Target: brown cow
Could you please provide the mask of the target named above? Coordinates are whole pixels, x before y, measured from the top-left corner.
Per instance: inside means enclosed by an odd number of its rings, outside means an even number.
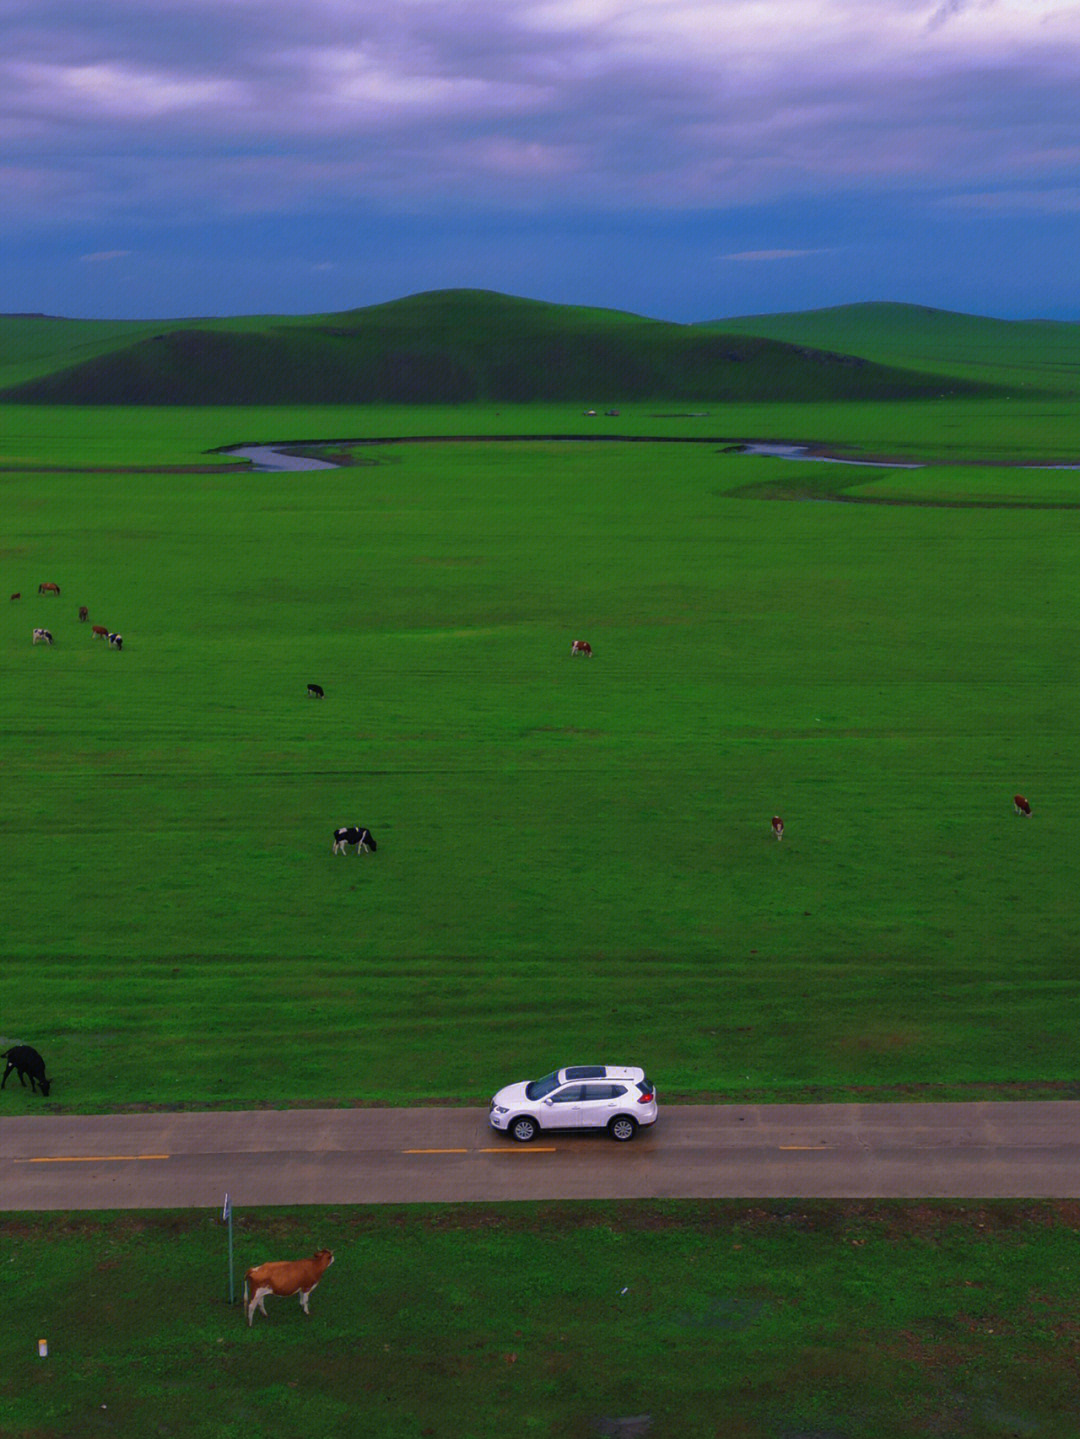
[[[1031,807],[1029,802],[1023,795],[1016,795],[1014,798],[1014,807],[1015,811],[1018,815],[1031,816]]]
[[[109,632],[107,627],[102,625],[94,625],[92,628],[92,634],[94,638],[107,639]]]
[[[309,1315],[308,1297],[334,1259],[333,1251],[324,1248],[306,1260],[269,1262],[249,1269],[244,1278],[244,1299],[250,1328],[256,1305],[267,1318],[263,1300],[269,1293],[286,1298],[297,1293],[305,1315]]]
[[[84,622],[88,621],[88,607],[84,605],[79,607],[78,614],[78,618],[80,622]]]
[[[16,601],[21,600],[21,592],[18,592],[11,594],[10,599],[12,601]]]
[[[580,654],[589,657],[593,657],[593,651],[589,642],[582,640],[576,640],[572,642],[571,655]]]
[[[771,822],[772,829],[778,841],[782,841],[784,830],[784,824],[782,819],[778,816],[773,816]]]
[[[39,585],[38,595],[49,594],[55,594],[58,598],[61,592],[58,584],[46,582]]]

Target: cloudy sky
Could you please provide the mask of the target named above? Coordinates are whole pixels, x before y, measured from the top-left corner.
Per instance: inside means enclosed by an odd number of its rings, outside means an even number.
[[[1080,319],[1080,2],[1056,0],[0,0],[0,310],[127,317],[348,309],[427,289],[468,286],[684,321],[886,298],[992,315]]]

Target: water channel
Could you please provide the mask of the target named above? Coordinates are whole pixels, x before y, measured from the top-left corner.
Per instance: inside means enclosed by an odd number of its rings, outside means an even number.
[[[253,473],[281,473],[335,469],[341,467],[332,461],[286,453],[286,449],[300,448],[315,449],[324,444],[339,449],[357,443],[380,443],[380,441],[295,442],[287,445],[245,445],[225,449],[220,453],[250,459]],[[733,441],[724,447],[740,454],[852,466],[909,470],[924,468],[926,463],[843,458],[811,452],[810,446],[785,442]],[[1080,464],[1060,464],[1038,465],[1018,465],[1022,469],[1080,470]],[[711,438],[697,443],[717,445],[725,443]],[[654,443],[664,443],[667,437],[656,437]],[[623,442],[646,442],[634,437]],[[480,442],[482,436],[463,437]],[[580,437],[568,436],[566,442],[573,442]],[[596,437],[581,437],[591,444]],[[620,436],[605,437],[619,443]],[[392,438],[381,443],[400,443]],[[498,436],[498,440],[507,440],[508,436]]]
[[[246,445],[224,449],[222,453],[251,460],[252,472],[273,473],[311,471],[340,468],[334,462],[286,453],[284,448],[276,445]],[[732,442],[741,454],[767,456],[784,459],[813,461],[880,468],[915,469],[924,467],[920,463],[847,459],[811,453],[808,446],[788,443],[754,442]],[[323,442],[313,441],[303,447],[314,450],[324,444],[341,448],[357,441]],[[702,440],[703,444],[717,444],[717,440]],[[664,443],[666,437],[658,437],[654,443]],[[586,442],[593,443],[596,437],[586,437]],[[569,443],[579,437],[567,437]],[[383,443],[398,443],[391,439]],[[300,447],[289,444],[288,449]],[[478,440],[484,437],[465,437]],[[620,437],[610,437],[617,442]]]

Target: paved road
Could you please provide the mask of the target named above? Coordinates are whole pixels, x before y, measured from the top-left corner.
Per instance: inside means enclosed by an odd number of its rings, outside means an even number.
[[[532,1145],[517,1145],[490,1130],[481,1109],[301,1110],[269,1112],[45,1117],[33,1115],[0,1119],[0,1210],[215,1207],[228,1190],[236,1206],[659,1197],[1071,1197],[1080,1195],[1080,1101],[901,1105],[668,1106],[655,1127],[622,1146],[601,1135],[543,1135]]]

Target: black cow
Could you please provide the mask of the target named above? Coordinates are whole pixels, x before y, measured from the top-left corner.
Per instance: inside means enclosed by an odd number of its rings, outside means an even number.
[[[307,692],[309,696],[321,699],[324,698],[324,690],[320,685],[312,683],[307,685]]]
[[[8,1050],[2,1057],[7,1058],[7,1065],[0,1086],[0,1090],[4,1087],[9,1074],[14,1070],[18,1072],[21,1085],[25,1086],[26,1076],[29,1076],[32,1093],[39,1085],[42,1096],[49,1096],[51,1082],[45,1075],[45,1063],[42,1057],[34,1048],[24,1045],[18,1045]]]
[[[361,851],[372,852],[376,851],[377,846],[370,832],[366,827],[353,826],[339,828],[334,831],[334,839],[332,853],[346,853],[349,844],[355,844],[358,855]]]
[[[109,633],[107,638],[109,646],[117,650],[122,650],[123,642],[123,637],[119,634]]]

